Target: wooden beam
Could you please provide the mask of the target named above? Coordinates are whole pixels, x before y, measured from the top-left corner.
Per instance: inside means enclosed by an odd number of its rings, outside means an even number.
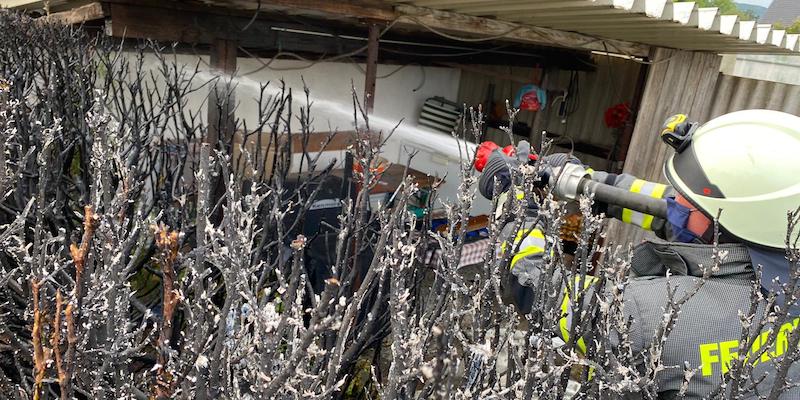
[[[365,42],[341,40],[335,38],[317,37],[277,31],[272,28],[281,27],[290,29],[307,30],[307,26],[289,21],[283,16],[272,14],[269,20],[264,13],[254,20],[252,12],[243,12],[231,9],[226,10],[211,6],[190,8],[184,3],[159,5],[148,0],[138,4],[133,4],[126,0],[110,0],[108,6],[110,17],[106,22],[106,34],[117,38],[150,39],[158,41],[194,44],[212,44],[214,40],[222,38],[237,41],[239,46],[250,49],[289,49],[300,52],[335,54],[330,52],[340,50],[346,52],[362,47]],[[330,32],[349,35],[363,34],[363,28],[342,29],[338,26]]]
[[[270,30],[270,25],[257,22],[249,25],[250,18],[196,11],[172,9],[168,6],[162,7],[143,5],[135,5],[117,2],[111,2],[110,7],[110,17],[106,23],[106,34],[113,37],[126,38],[149,39],[166,42],[175,42],[197,44],[212,44],[214,40],[221,38],[231,40],[236,40],[242,46],[257,46],[275,38],[275,32]],[[247,31],[242,30],[248,25]]]
[[[257,2],[257,0],[204,0],[205,3],[217,6],[251,11],[260,10],[265,11],[276,10],[312,16],[334,16],[386,22],[394,20],[397,16],[390,5],[383,2],[373,1],[364,1],[342,0],[338,1],[322,0],[274,0]]]
[[[42,0],[6,0],[1,2],[0,7],[4,8],[15,9],[29,9],[44,8],[46,1]]]
[[[649,54],[649,46],[640,44],[610,39],[603,39],[577,33],[526,25],[480,17],[471,16],[445,11],[407,5],[397,5],[395,9],[401,22],[419,25],[431,30],[443,31],[456,34],[464,34],[474,37],[497,37],[505,40],[576,49],[603,51],[607,48],[615,49],[626,54],[644,57]]]
[[[58,22],[69,25],[80,24],[86,22],[105,18],[108,14],[103,5],[99,2],[94,2],[66,11],[53,13],[41,18],[49,22],[51,21]]]
[[[364,101],[367,114],[371,114],[374,109],[375,90],[376,84],[378,61],[380,26],[376,23],[372,23],[369,27],[367,55],[365,79],[365,86]]]
[[[473,37],[495,37],[500,40],[554,47],[602,51],[608,48],[631,55],[645,57],[649,52],[649,46],[619,40],[603,39],[581,34],[550,29],[408,5],[397,5],[393,8],[383,3],[356,1],[290,0],[273,0],[258,7],[258,2],[250,0],[206,0],[207,9],[199,8],[195,11],[174,8],[169,2],[160,7],[149,3],[138,6],[123,0],[109,0],[111,4],[111,25],[108,33],[117,37],[135,37],[192,43],[208,43],[217,37],[239,40],[241,46],[258,47],[258,37],[269,37],[272,33],[251,28],[242,33],[242,27],[249,22],[248,18],[219,15],[217,6],[240,12],[244,11],[264,13],[276,10],[292,14],[319,17],[331,20],[354,20],[391,25],[397,24],[409,29]]]

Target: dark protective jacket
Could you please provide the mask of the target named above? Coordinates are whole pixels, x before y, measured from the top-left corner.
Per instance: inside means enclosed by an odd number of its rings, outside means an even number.
[[[727,254],[717,271],[713,272],[710,278],[682,307],[673,330],[666,340],[662,361],[667,368],[657,374],[661,399],[671,399],[676,395],[683,380],[685,362],[698,370],[690,382],[686,399],[704,398],[719,386],[731,360],[737,357],[742,328],[739,316],[741,312],[746,314],[750,310],[752,286],[756,276],[746,248],[739,244],[721,244],[720,249]],[[630,332],[634,355],[648,350],[654,335],[662,321],[667,298],[668,283],[673,288],[677,288],[676,299],[692,288],[703,273],[703,266],[713,265],[713,246],[709,245],[649,241],[635,247],[632,263],[631,278],[624,295],[624,312],[632,321]],[[513,220],[506,225],[500,235],[503,240],[500,252],[515,249],[507,275],[502,280],[506,299],[514,302],[523,313],[530,312],[534,287],[540,278],[543,254],[549,251],[551,240],[546,237],[534,212],[530,212],[518,235],[512,238]],[[765,395],[772,387],[776,371],[774,361],[783,359],[791,332],[797,327],[799,319],[796,318],[778,327],[768,327],[760,333],[748,353],[758,356],[749,361],[754,363],[754,381],[762,382],[747,395],[753,398]],[[561,337],[568,342],[571,307],[569,299],[562,291],[559,302],[562,306]],[[624,222],[645,221],[646,228],[666,229],[663,222],[648,216],[636,215]],[[800,360],[791,367],[788,375],[790,384],[800,385]],[[785,390],[780,399],[800,399],[800,386]],[[777,339],[764,351],[762,344],[768,341],[770,329],[778,330]],[[631,216],[630,211],[608,210],[619,218],[625,213]],[[763,305],[759,305],[756,321],[764,314]],[[669,188],[657,190],[663,195],[671,193]],[[578,341],[578,350],[585,350],[582,341]],[[653,187],[637,182],[636,187]],[[619,182],[632,180],[616,178]]]

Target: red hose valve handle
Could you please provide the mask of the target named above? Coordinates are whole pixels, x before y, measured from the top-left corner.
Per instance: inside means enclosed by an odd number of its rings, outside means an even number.
[[[516,155],[516,149],[513,145],[509,145],[502,149],[503,153],[511,157],[517,156]],[[536,161],[538,158],[537,154],[531,153],[527,156],[530,161]]]
[[[482,172],[487,162],[490,155],[493,151],[499,147],[496,143],[489,141],[483,141],[479,146],[476,153],[475,161],[474,166],[477,171]]]
[[[501,148],[496,143],[489,141],[484,141],[479,146],[476,152],[475,162],[474,164],[475,168],[478,172],[482,172],[492,152],[496,149]],[[510,157],[514,157],[516,154],[516,148],[512,145],[508,145],[500,151]],[[538,155],[531,153],[528,158],[532,161],[538,160]]]

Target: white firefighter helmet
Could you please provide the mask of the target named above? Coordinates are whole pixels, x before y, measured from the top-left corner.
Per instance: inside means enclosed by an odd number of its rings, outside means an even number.
[[[748,244],[775,249],[784,249],[787,232],[787,212],[796,210],[800,205],[800,117],[778,111],[760,110],[746,110],[723,115],[708,122],[681,138],[682,144],[669,143],[678,149],[665,163],[665,175],[674,187],[685,197],[712,219],[721,210],[719,222],[724,232]]]

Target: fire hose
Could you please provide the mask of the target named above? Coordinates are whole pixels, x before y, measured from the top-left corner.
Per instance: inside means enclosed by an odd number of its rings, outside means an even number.
[[[595,200],[650,215],[658,218],[667,219],[667,201],[625,190],[617,187],[592,180],[583,167],[577,164],[568,163],[561,167],[556,169],[550,177],[549,182],[559,196],[572,200],[581,195],[593,195]]]
[[[546,157],[549,165],[548,171],[543,178],[553,189],[555,196],[573,201],[582,195],[593,195],[595,200],[639,212],[659,218],[666,219],[667,215],[667,201],[632,192],[600,182],[592,180],[585,168],[571,156],[564,154],[558,154]],[[505,184],[510,184],[508,174],[509,163],[526,162],[535,162],[537,157],[523,156],[523,161],[516,157],[516,150],[512,145],[502,149],[497,145],[491,142],[483,142],[478,150],[475,165],[476,169],[483,172],[478,186],[483,196],[491,199],[493,190],[495,177],[506,180]],[[505,156],[495,157],[490,157],[495,150],[500,150]]]

